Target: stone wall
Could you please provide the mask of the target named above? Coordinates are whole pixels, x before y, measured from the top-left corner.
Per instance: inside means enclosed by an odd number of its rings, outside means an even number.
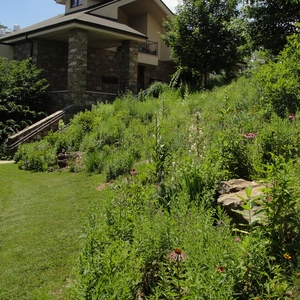
[[[68,48],[68,92],[70,93],[75,105],[82,106],[84,105],[84,101],[83,96],[86,91],[87,79],[87,60],[88,38],[88,34],[86,30],[76,28],[69,31]]]
[[[138,83],[137,84],[138,76],[138,42],[127,40],[129,41],[123,41],[122,46],[120,51],[121,53],[121,61],[120,65],[121,71],[121,81],[120,85],[121,91],[131,90],[133,93],[137,93],[137,89]]]
[[[145,69],[145,88],[148,88],[151,83],[155,81],[159,81],[164,82],[168,84],[170,83],[171,77],[175,72],[176,71],[174,62],[165,62],[159,61],[157,66],[146,66]]]
[[[34,62],[36,64],[38,69],[43,69],[42,74],[41,72],[42,77],[46,78],[50,85],[49,90],[52,91],[63,90],[67,90],[67,81],[68,73],[67,75],[68,48],[68,44],[64,43],[47,40],[36,40],[31,42],[25,41],[14,46],[14,60],[21,60],[28,59],[32,53],[33,64]]]
[[[54,41],[46,40],[38,40],[37,52],[38,51],[37,67],[43,69],[42,75],[46,78],[50,85],[50,91],[67,90],[68,66],[68,44]],[[55,49],[55,51],[52,50]]]
[[[118,93],[120,90],[120,52],[116,52],[95,48],[88,47],[88,51],[87,72],[87,91],[91,91],[109,93]]]
[[[79,111],[80,110],[89,109],[92,105],[96,105],[98,103],[107,103],[107,102],[111,103],[116,98],[117,94],[115,94],[92,92],[87,91],[87,92],[83,94],[80,100],[83,104],[82,106],[78,106]],[[55,92],[50,92],[49,95],[50,100],[49,107],[50,105],[49,113],[52,113],[56,111],[64,108],[70,105],[73,105],[75,101],[74,100],[73,95],[67,91],[59,91]]]
[[[31,54],[31,50],[33,46],[32,45],[29,41],[24,41],[23,43],[19,43],[14,46],[14,60],[24,60],[29,58]]]

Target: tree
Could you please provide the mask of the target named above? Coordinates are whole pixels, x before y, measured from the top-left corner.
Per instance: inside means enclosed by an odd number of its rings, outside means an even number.
[[[40,76],[41,70],[38,70],[31,62],[31,60],[17,61],[9,61],[4,58],[0,58],[0,146],[4,143],[7,137],[15,133],[36,121],[46,114],[45,113],[46,90],[48,86],[45,79],[41,79]]]
[[[239,31],[239,27],[235,25],[234,19],[238,16],[237,1],[233,0],[226,1],[222,0],[186,0],[183,5],[177,6],[177,14],[170,20],[164,22],[164,28],[165,32],[162,36],[163,41],[170,47],[172,56],[177,66],[179,71],[182,71],[190,76],[189,80],[199,80],[203,81],[206,88],[208,83],[207,78],[208,73],[215,73],[220,74],[223,70],[228,75],[232,69],[232,67],[239,59],[238,47],[242,42],[242,38]]]
[[[287,36],[297,32],[296,22],[300,22],[300,0],[255,0],[246,5],[244,11],[246,18],[248,18],[248,31],[252,42],[253,50],[258,50],[261,46],[265,49],[270,50],[273,55],[278,55],[280,51],[282,51],[287,42]]]
[[[279,116],[283,118],[288,116],[289,114],[292,119],[300,108],[300,68],[299,64],[300,56],[300,34],[295,34],[287,37],[287,44],[277,58],[277,61],[271,61],[258,69],[254,73],[255,84],[261,95],[264,104],[271,106],[273,111]]]

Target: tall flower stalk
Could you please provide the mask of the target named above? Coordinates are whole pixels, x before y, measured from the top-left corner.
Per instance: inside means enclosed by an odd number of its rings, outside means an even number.
[[[176,264],[177,285],[178,295],[180,299],[181,296],[180,277],[181,266],[182,265],[180,264],[188,258],[188,256],[185,252],[178,248],[175,248],[170,254],[169,252],[168,259],[171,261],[175,262]]]

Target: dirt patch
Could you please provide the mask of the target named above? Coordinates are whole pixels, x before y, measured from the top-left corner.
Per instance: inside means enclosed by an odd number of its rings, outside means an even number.
[[[98,186],[97,186],[96,190],[100,190],[98,191],[105,190],[108,186],[112,186],[113,184],[113,182],[109,182],[107,183],[103,183]]]

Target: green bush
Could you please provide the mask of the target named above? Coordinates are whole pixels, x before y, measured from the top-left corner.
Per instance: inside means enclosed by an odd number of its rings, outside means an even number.
[[[286,160],[298,158],[300,154],[300,146],[299,148],[300,140],[300,120],[297,115],[292,118],[288,118],[282,119],[275,115],[270,116],[270,123],[264,127],[257,137],[257,141],[259,145],[258,150],[261,156],[261,161],[263,164],[267,164],[271,163],[272,159],[272,153],[278,156],[283,156]]]
[[[270,62],[258,69],[254,73],[254,78],[257,86],[260,92],[261,100],[262,104],[266,105],[266,104],[270,103],[275,113],[282,118],[285,117],[291,113],[295,114],[300,106],[300,76],[299,78],[300,70],[299,66],[300,52],[300,41],[299,34],[296,34],[289,37],[287,45],[278,57],[277,62]]]
[[[39,172],[52,170],[56,168],[56,155],[55,148],[48,148],[47,143],[40,142],[40,143],[37,142],[33,143],[25,144],[20,146],[14,156],[14,160],[18,163],[18,167],[23,170],[29,170]]]
[[[106,178],[107,181],[113,180],[117,178],[118,176],[123,175],[127,173],[132,169],[133,165],[133,159],[131,154],[126,151],[122,152],[121,151],[111,156],[110,156],[107,162],[105,170]]]
[[[94,151],[94,152],[88,154],[84,161],[86,170],[88,172],[94,172],[100,174],[104,169],[105,165],[105,161],[107,157],[107,155],[103,152],[98,151]]]
[[[288,253],[296,264],[295,258],[299,252],[299,248],[298,247],[300,242],[299,229],[298,225],[300,220],[299,215],[299,210],[300,208],[298,199],[300,194],[298,184],[295,184],[299,171],[299,164],[293,160],[287,160],[283,157],[272,154],[270,164],[266,166],[265,177],[266,187],[264,190],[266,197],[262,204],[262,210],[266,217],[261,228],[261,230],[268,239],[270,248],[270,255],[274,256],[278,262],[284,263],[287,258],[284,253]],[[285,270],[288,272],[291,270]]]
[[[46,115],[47,109],[47,99],[46,92],[48,85],[45,79],[41,79],[40,77],[42,70],[37,69],[30,59],[21,61],[9,61],[4,58],[0,58],[0,145],[3,144],[7,137],[23,129],[34,122],[39,120]]]
[[[152,83],[149,88],[144,91],[140,92],[144,94],[142,95],[147,98],[148,97],[159,98],[160,95],[165,91],[169,89],[169,86],[165,83],[157,81],[153,83]]]

